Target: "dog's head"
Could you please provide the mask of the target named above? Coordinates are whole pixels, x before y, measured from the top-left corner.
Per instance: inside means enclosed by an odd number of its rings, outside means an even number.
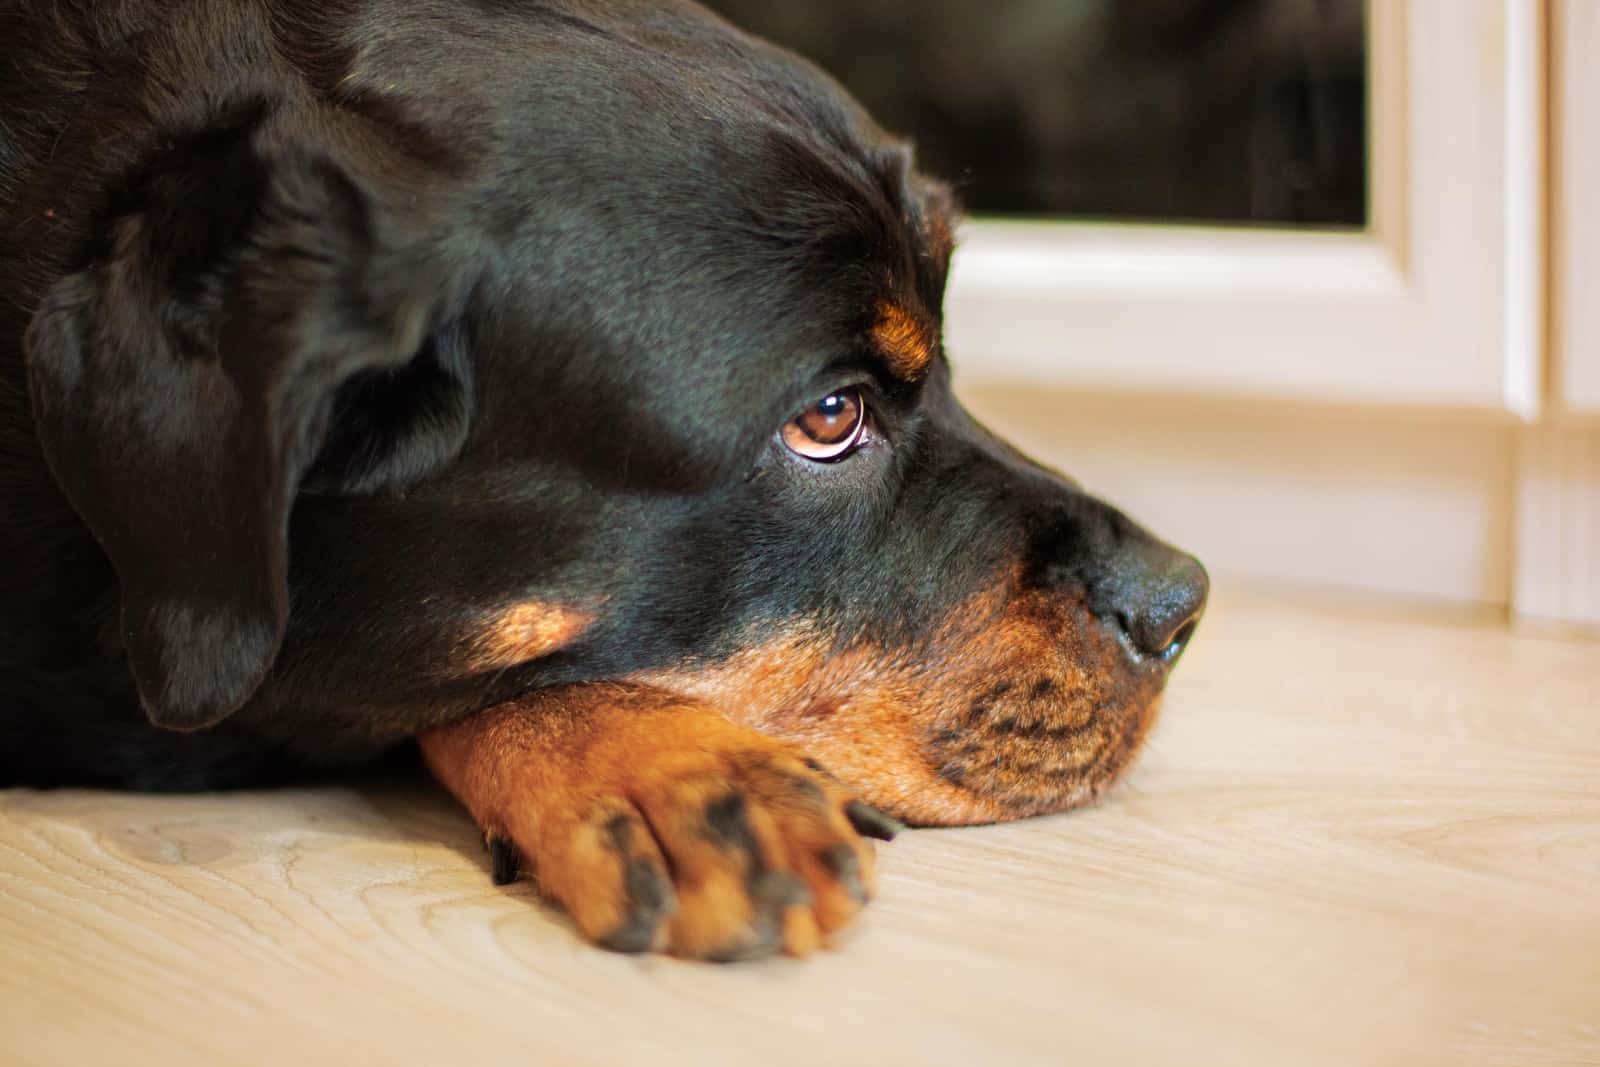
[[[52,470],[118,569],[126,650],[147,710],[158,724],[195,729],[229,715],[322,750],[395,739],[537,686],[626,677],[708,696],[735,718],[801,741],[871,800],[920,823],[978,821],[1062,809],[1097,793],[1131,761],[1206,598],[1203,569],[980,427],[952,395],[940,313],[955,221],[952,199],[820,72],[682,3],[466,4],[342,16],[335,24],[180,25],[162,63],[207,55],[206,38],[223,32],[273,47],[243,48],[237,84],[189,103],[145,101],[168,125],[143,131],[72,272],[52,287],[28,334],[35,413]]]

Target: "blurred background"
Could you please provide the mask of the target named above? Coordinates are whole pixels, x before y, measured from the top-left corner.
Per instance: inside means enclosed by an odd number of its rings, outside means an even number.
[[[1528,0],[813,0],[709,0],[728,19],[809,56],[845,84],[884,127],[915,142],[921,166],[955,185],[968,211],[947,303],[947,340],[962,394],[984,419],[1204,559],[1224,579],[1469,606],[1528,621],[1600,625],[1600,333],[1598,317],[1565,296],[1600,278],[1600,235],[1570,190],[1600,176],[1600,120],[1576,58],[1600,7],[1585,0]]]
[[[826,0],[776,5],[762,0],[715,0],[712,6],[740,25],[809,56],[845,83],[881,124],[916,141],[922,166],[956,184],[968,209],[979,214],[1225,223],[1361,227],[1366,223],[1365,0],[994,0]]]

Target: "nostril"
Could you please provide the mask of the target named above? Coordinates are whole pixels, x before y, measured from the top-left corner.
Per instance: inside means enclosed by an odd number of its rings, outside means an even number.
[[[1188,645],[1198,625],[1198,615],[1184,623],[1173,637],[1171,641],[1161,654],[1162,658],[1169,660],[1175,660],[1184,650]]]
[[[1163,659],[1175,656],[1189,640],[1198,624],[1198,613],[1155,611],[1136,619],[1131,626],[1124,621],[1125,617],[1119,615],[1119,622],[1140,653],[1146,656]]]

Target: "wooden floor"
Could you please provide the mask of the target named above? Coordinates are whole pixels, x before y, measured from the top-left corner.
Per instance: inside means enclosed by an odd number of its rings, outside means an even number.
[[[0,1061],[9,1064],[540,1064],[1022,1063],[1101,1064],[1600,1064],[1600,645],[1514,637],[1496,626],[1237,596],[1220,600],[1179,672],[1152,748],[1129,782],[1095,810],[991,829],[910,833],[884,851],[882,897],[844,949],[817,959],[719,967],[611,956],[584,946],[523,887],[491,888],[472,826],[434,791],[385,788],[186,798],[0,792]]]

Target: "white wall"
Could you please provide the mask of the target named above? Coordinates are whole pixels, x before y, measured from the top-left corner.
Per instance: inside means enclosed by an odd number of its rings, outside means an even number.
[[[1505,424],[1448,421],[1438,416],[1309,409],[1273,410],[1254,404],[973,387],[960,390],[977,416],[1028,451],[1120,506],[1158,534],[1198,554],[1215,575],[1500,606],[1510,601],[1515,431]]]

